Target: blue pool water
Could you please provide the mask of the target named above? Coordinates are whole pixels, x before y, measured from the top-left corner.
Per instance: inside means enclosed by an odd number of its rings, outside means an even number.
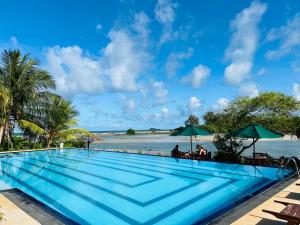
[[[104,225],[121,224],[160,224],[165,225],[205,223],[227,208],[233,206],[238,202],[279,179],[276,169],[198,161],[172,159],[163,157],[139,155],[120,153],[79,150],[53,150],[51,151],[39,151],[0,155],[1,169],[1,181],[11,186],[19,189],[81,224],[100,224]]]

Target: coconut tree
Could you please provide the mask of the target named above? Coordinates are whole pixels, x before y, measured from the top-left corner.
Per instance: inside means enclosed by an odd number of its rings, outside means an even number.
[[[45,71],[37,67],[40,63],[36,60],[31,58],[29,54],[24,55],[23,56],[19,50],[6,51],[2,52],[0,68],[0,95],[4,96],[6,100],[1,103],[5,103],[5,111],[1,112],[0,135],[1,135],[0,142],[2,139],[2,135],[3,131],[9,142],[10,142],[10,135],[13,131],[14,126],[21,121],[31,120],[33,115],[37,115],[37,113],[32,111],[39,110],[39,104],[49,98],[51,94],[48,90],[55,88],[55,83],[51,76]]]
[[[1,143],[4,131],[5,132],[7,132],[8,129],[7,124],[8,126],[7,119],[7,111],[9,99],[9,93],[7,89],[1,84],[0,85],[0,143]]]
[[[94,137],[93,134],[82,128],[70,128],[77,124],[77,118],[78,113],[69,101],[68,101],[56,96],[53,96],[51,101],[44,110],[44,116],[39,120],[34,121],[34,123],[27,121],[21,120],[20,125],[22,128],[30,130],[33,133],[45,137],[47,142],[47,147],[50,147],[54,139],[61,141],[66,141],[71,140],[77,138],[77,135],[85,135]]]

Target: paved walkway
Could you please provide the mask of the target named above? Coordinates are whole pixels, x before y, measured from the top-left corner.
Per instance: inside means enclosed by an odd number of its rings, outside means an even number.
[[[3,225],[36,225],[40,224],[45,225],[74,225],[78,224],[69,219],[56,211],[53,210],[47,206],[40,202],[34,199],[28,195],[17,189],[11,189],[9,190],[5,190],[0,192],[0,210],[4,215],[4,220],[0,224]]]
[[[218,220],[210,224],[219,225],[230,225],[228,224],[237,225],[281,225],[286,224],[286,222],[279,220],[275,217],[267,213],[262,212],[262,209],[266,209],[279,212],[285,207],[282,204],[274,203],[274,200],[278,200],[285,201],[293,203],[300,204],[300,186],[295,185],[296,183],[300,183],[300,179],[292,178],[288,180],[278,184],[270,189],[256,196],[240,206],[237,207]]]

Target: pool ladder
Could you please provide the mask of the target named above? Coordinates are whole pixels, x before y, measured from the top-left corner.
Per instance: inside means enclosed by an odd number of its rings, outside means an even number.
[[[294,158],[290,157],[289,159],[288,157],[287,163],[284,164],[286,165],[282,166],[284,167],[280,166],[277,173],[279,173],[281,171],[283,173],[287,166],[290,162],[293,162],[293,164],[295,167],[297,174],[298,178],[300,178],[300,175],[298,166],[296,160]]]

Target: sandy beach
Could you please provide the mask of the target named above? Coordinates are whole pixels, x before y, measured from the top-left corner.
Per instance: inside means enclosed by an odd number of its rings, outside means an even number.
[[[155,143],[172,142],[185,142],[189,140],[189,137],[183,136],[170,136],[169,133],[163,132],[155,134],[147,133],[143,132],[145,133],[138,133],[135,135],[127,135],[123,133],[119,133],[115,134],[112,133],[96,134],[99,139],[99,140],[95,141],[95,143],[120,143],[118,142],[127,143],[134,143],[151,142]],[[193,141],[210,142],[212,142],[214,138],[214,135],[211,135],[207,136],[201,136],[193,137]],[[296,140],[296,136],[292,137],[291,135],[285,135],[285,136],[281,138],[271,139],[262,139],[259,141],[281,141]]]

